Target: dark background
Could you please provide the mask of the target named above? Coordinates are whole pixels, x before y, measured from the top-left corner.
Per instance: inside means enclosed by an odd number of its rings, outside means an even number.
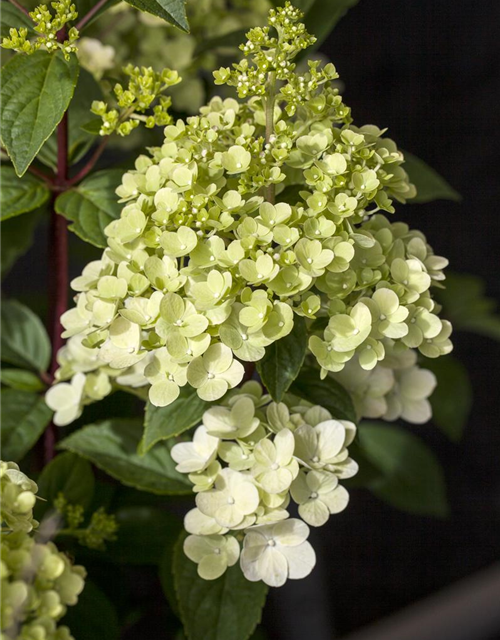
[[[400,207],[395,215],[426,233],[437,254],[449,257],[453,271],[473,273],[485,279],[489,296],[500,300],[498,257],[500,234],[498,214],[500,164],[498,160],[500,33],[500,0],[363,0],[343,19],[320,50],[334,62],[345,85],[344,99],[352,108],[355,123],[385,126],[398,145],[428,162],[463,195],[463,203],[441,202]],[[500,344],[474,334],[454,334],[455,354],[468,366],[474,390],[474,407],[462,442],[454,444],[430,424],[413,430],[433,448],[443,464],[448,485],[451,515],[447,520],[410,516],[387,506],[363,490],[353,491],[349,508],[311,536],[318,555],[318,565],[310,577],[271,591],[264,615],[264,627],[271,640],[331,640],[388,615],[497,561],[500,555],[500,403],[497,389],[500,378]],[[6,280],[5,291],[38,307],[44,297],[46,256],[41,254],[42,241],[35,247]],[[135,640],[159,640],[170,636],[162,621],[164,603],[155,583],[135,571],[137,597],[150,607],[150,621],[125,636]],[[72,251],[74,276],[82,268],[77,242]]]
[[[499,254],[500,226],[498,211],[500,169],[498,159],[500,64],[500,1],[492,0],[362,0],[341,21],[320,50],[333,61],[345,85],[344,100],[352,108],[354,123],[389,127],[388,134],[398,145],[427,161],[464,196],[461,204],[446,201],[400,207],[395,216],[424,232],[437,254],[449,257],[451,270],[479,275],[485,279],[489,296],[500,299]],[[309,637],[320,640],[338,637],[375,621],[493,563],[500,558],[500,432],[498,383],[500,379],[500,348],[497,342],[471,334],[457,333],[453,336],[456,354],[468,367],[474,390],[474,407],[462,442],[454,445],[430,425],[412,429],[438,453],[449,485],[450,518],[443,520],[406,515],[384,504],[363,491],[352,491],[349,508],[313,534],[313,545],[319,552],[318,566],[309,578],[273,591],[264,617],[273,640]]]

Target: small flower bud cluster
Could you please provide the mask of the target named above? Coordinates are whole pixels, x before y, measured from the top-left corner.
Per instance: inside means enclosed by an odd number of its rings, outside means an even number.
[[[181,79],[177,72],[165,69],[160,73],[156,72],[150,67],[135,67],[130,64],[123,68],[123,72],[130,78],[126,89],[119,82],[113,87],[118,109],[110,108],[104,101],[96,101],[92,103],[91,111],[102,118],[103,123],[99,133],[103,137],[116,131],[120,136],[128,136],[142,121],[149,128],[166,125],[171,122],[171,117],[168,112],[171,102],[171,98],[161,95],[166,89],[179,83]],[[158,99],[158,104],[152,106],[153,102]],[[149,111],[153,111],[148,115],[144,115]]]
[[[311,89],[305,88],[292,116],[286,108],[293,103],[279,96],[287,82],[302,84],[299,76],[278,82],[271,134],[268,119],[269,93],[240,102],[216,97],[195,116],[166,126],[164,144],[137,158],[135,169],[125,174],[116,192],[124,206],[120,217],[105,229],[109,243],[100,260],[90,263],[71,285],[77,293],[76,306],[61,317],[68,343],[59,356],[58,384],[47,395],[47,402],[56,413],[55,422],[64,426],[79,416],[85,404],[100,399],[119,386],[141,388],[155,406],[165,406],[176,400],[182,386],[191,385],[202,399],[216,401],[243,378],[243,362],[258,362],[272,343],[290,334],[297,316],[304,317],[309,335],[309,349],[319,364],[322,376],[342,370],[354,357],[364,371],[371,371],[386,358],[386,345],[392,340],[400,350],[418,349],[427,358],[450,352],[451,325],[438,317],[430,286],[440,286],[447,260],[434,254],[424,235],[402,223],[391,223],[384,214],[394,213],[394,205],[416,195],[404,169],[404,156],[377,126],[352,126],[350,112],[336,91],[317,79],[337,77],[333,65],[310,64]],[[303,44],[291,45],[288,37],[276,40],[276,55],[296,53]],[[287,7],[270,14],[281,21],[290,20]],[[252,42],[272,37],[255,33]]]
[[[80,527],[85,519],[84,512],[84,508],[80,505],[69,504],[63,494],[59,494],[54,502],[54,506],[57,511],[65,519],[66,527],[64,531],[66,535],[74,536],[78,541],[82,545],[92,549],[105,549],[105,542],[115,540],[118,528],[118,524],[115,517],[106,513],[105,509],[101,507],[92,514],[90,521],[86,527]]]
[[[242,570],[249,581],[261,580],[270,586],[281,586],[286,580],[303,578],[311,572],[315,563],[314,550],[306,540],[309,533],[308,524],[316,527],[324,525],[332,514],[337,514],[347,507],[349,495],[339,481],[356,475],[358,466],[348,455],[348,447],[355,437],[356,428],[352,422],[333,419],[327,410],[288,395],[282,403],[271,402],[259,383],[251,381],[226,396],[223,404],[211,407],[203,415],[202,423],[195,431],[193,441],[176,444],[171,451],[179,472],[188,474],[196,494],[196,507],[185,516],[185,527],[189,534],[184,543],[184,551],[189,558],[198,564],[198,573],[204,580],[216,579],[239,560]],[[287,509],[292,499],[297,505],[300,519],[290,518]]]
[[[36,484],[22,473],[16,464],[11,462],[0,462],[1,492],[2,544],[0,566],[2,597],[1,602],[2,638],[10,640],[39,638],[43,640],[73,640],[68,628],[64,626],[57,626],[57,621],[65,615],[68,606],[75,605],[84,586],[86,571],[82,566],[73,566],[66,555],[60,552],[52,542],[41,543],[28,533],[39,524],[33,519],[32,510],[35,502]]]
[[[71,54],[77,51],[75,43],[78,39],[79,33],[75,27],[70,28],[66,39],[62,42],[58,41],[57,34],[67,23],[75,21],[78,16],[75,5],[69,0],[60,0],[50,3],[55,12],[53,16],[47,5],[43,4],[38,6],[29,14],[34,23],[33,29],[39,36],[33,41],[28,40],[28,30],[24,28],[17,29],[12,27],[9,31],[9,36],[2,39],[1,47],[29,54],[43,47],[49,52],[62,51],[67,61]]]
[[[38,522],[33,519],[33,510],[36,500],[36,495],[38,488],[35,482],[30,479],[21,471],[16,463],[0,461],[0,479],[1,501],[0,507],[2,526],[12,531],[19,531],[30,532],[34,527],[38,526]]]

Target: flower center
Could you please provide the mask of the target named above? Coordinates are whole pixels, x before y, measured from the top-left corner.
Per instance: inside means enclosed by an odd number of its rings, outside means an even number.
[[[213,379],[215,377],[214,374],[209,372],[207,375],[208,379]]]
[[[310,495],[310,499],[314,499],[313,500],[318,498],[318,493],[316,492],[312,492]]]
[[[311,460],[314,463],[318,463],[319,461],[319,457],[316,455],[312,457]]]
[[[279,468],[279,464],[275,462],[275,463],[272,464],[271,467],[272,470],[277,470]]]
[[[216,548],[215,550],[214,548],[214,552],[216,555],[220,555],[221,554],[221,550],[220,548]]]
[[[231,495],[230,497],[228,497],[227,502],[229,505],[233,505],[235,504],[235,500]]]
[[[276,541],[274,539],[270,539],[267,544],[272,547],[276,546]]]

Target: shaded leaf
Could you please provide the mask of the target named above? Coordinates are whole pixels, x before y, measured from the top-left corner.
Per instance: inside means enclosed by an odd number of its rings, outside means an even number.
[[[50,198],[50,192],[47,186],[41,181],[30,174],[25,175],[22,179],[18,178],[15,171],[12,167],[2,167],[2,181],[0,193],[0,216],[2,221],[39,208]]]
[[[63,193],[56,199],[55,206],[57,213],[63,215],[72,222],[68,228],[85,241],[102,248],[107,246],[104,230],[109,223],[120,216],[121,206],[115,193],[116,187],[121,183],[122,171],[118,169],[96,172],[88,177],[77,186]]]
[[[2,278],[7,274],[18,258],[25,254],[29,249],[33,243],[33,238],[35,229],[41,218],[42,212],[43,211],[39,210],[23,216],[10,219],[1,223],[1,272]]]
[[[39,519],[53,504],[59,493],[62,493],[69,503],[83,506],[84,509],[88,509],[92,502],[95,483],[93,471],[89,462],[70,452],[65,452],[58,455],[44,467],[37,483],[39,488],[38,495],[47,502],[36,503],[36,515]]]
[[[348,10],[357,4],[360,0],[316,0],[311,3],[306,0],[302,9],[305,13],[304,22],[308,31],[317,38],[315,44],[304,52],[306,56],[320,46]],[[301,57],[305,57],[303,53]]]
[[[0,370],[0,380],[2,384],[11,388],[23,391],[39,392],[43,390],[45,386],[38,376],[30,371],[20,369],[4,368]]]
[[[472,406],[472,389],[469,375],[465,366],[458,360],[450,356],[436,359],[426,359],[422,362],[422,366],[430,370],[436,375],[438,384],[430,399],[433,414],[432,422],[442,430],[451,440],[456,442],[460,440],[469,417]]]
[[[116,540],[107,544],[106,554],[108,559],[117,563],[154,565],[159,563],[162,557],[167,540],[175,541],[182,528],[182,521],[176,517],[159,509],[149,506],[133,506],[121,508],[113,514],[119,526]]]
[[[1,311],[1,323],[2,327],[1,340],[1,357],[2,361],[24,368],[40,371],[45,371],[49,366],[51,351],[50,342],[46,331],[40,319],[27,307],[16,301],[3,301]]]
[[[326,408],[332,414],[333,418],[348,420],[356,423],[356,413],[350,395],[339,383],[328,376],[323,380],[320,379],[319,370],[313,367],[304,367],[297,378],[292,384],[290,390],[291,392],[308,401]]]
[[[246,40],[246,34],[249,30],[247,27],[242,29],[237,29],[229,33],[211,38],[200,40],[197,44],[194,55],[197,56],[207,51],[212,51],[218,48],[238,48],[240,44],[244,43]]]
[[[291,333],[270,345],[266,349],[264,358],[257,363],[257,370],[264,385],[275,402],[281,402],[293,381],[298,375],[305,359],[307,347],[307,330],[304,318],[296,315]]]
[[[174,581],[181,617],[188,640],[247,640],[251,635],[260,621],[268,589],[263,582],[250,582],[243,576],[239,563],[227,569],[223,576],[215,580],[207,581],[198,576],[197,565],[185,556],[182,546],[186,535],[182,534],[174,550],[173,567]]]
[[[132,6],[144,12],[150,13],[164,19],[167,22],[177,27],[183,31],[189,32],[189,26],[186,15],[185,0],[125,0]]]
[[[200,423],[204,411],[208,409],[211,404],[199,398],[195,389],[187,385],[181,389],[179,397],[171,404],[165,407],[156,407],[148,402],[146,406],[144,430],[143,436],[139,445],[139,452],[142,456],[158,442],[179,435],[188,429]]]
[[[61,621],[61,625],[67,625],[71,630],[71,634],[78,640],[118,640],[120,633],[120,628],[117,614],[113,605],[101,589],[88,579],[86,578],[84,590],[79,594],[77,605],[68,607],[67,612]]]
[[[423,161],[409,152],[404,151],[405,162],[402,166],[408,174],[412,183],[416,186],[417,194],[415,198],[408,200],[409,203],[424,203],[441,199],[459,202],[463,199],[460,194],[442,177],[433,169]]]
[[[112,419],[85,427],[73,433],[59,444],[60,448],[69,450],[89,460],[98,467],[124,484],[141,490],[163,495],[191,493],[191,484],[187,478],[175,470],[175,463],[171,457],[168,443],[156,447],[143,456],[139,456],[137,451],[142,429],[142,424],[138,420],[122,419]]]
[[[43,397],[33,393],[12,389],[3,389],[1,393],[1,421],[2,455],[5,460],[19,461],[36,443],[50,421],[52,416],[52,412],[45,403]]]
[[[368,484],[369,489],[379,498],[402,510],[421,515],[444,517],[449,511],[447,502],[445,481],[442,467],[432,451],[418,438],[408,431],[396,426],[382,423],[362,421],[358,429],[358,443],[363,453],[372,465],[380,471],[380,475]]]
[[[70,103],[78,77],[79,65],[75,54],[71,54],[69,61],[66,61],[61,51],[48,55],[46,51],[39,50],[31,55],[17,54],[3,66],[1,74],[2,85],[1,90],[1,99],[0,122],[2,141],[14,165],[16,172],[20,177],[24,174],[42,146],[58,125]]]
[[[455,330],[464,330],[476,333],[500,341],[500,316],[497,312],[497,302],[485,296],[486,283],[480,278],[469,274],[447,273],[445,288],[436,290],[435,296],[443,308],[443,315],[451,321]]]

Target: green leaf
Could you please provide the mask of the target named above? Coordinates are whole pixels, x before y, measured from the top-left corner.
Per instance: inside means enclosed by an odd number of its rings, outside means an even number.
[[[182,546],[186,535],[182,534],[175,548],[173,562],[174,581],[181,617],[188,640],[248,640],[260,620],[268,589],[264,582],[249,582],[243,575],[238,563],[229,569],[217,580],[206,581],[198,576],[197,565],[185,556]]]
[[[242,29],[237,29],[221,36],[200,40],[197,44],[194,55],[197,56],[207,51],[212,51],[218,48],[238,48],[240,44],[244,43],[246,40],[246,33],[250,30],[247,28]]]
[[[126,0],[128,4],[144,12],[150,13],[163,19],[174,26],[187,33],[189,32],[189,25],[187,19],[185,5],[185,0]]]
[[[173,566],[173,560],[176,544],[179,538],[183,536],[183,527],[181,526],[176,531],[174,527],[168,531],[168,535],[164,542],[164,547],[159,566],[159,576],[163,591],[166,598],[171,609],[180,621],[179,604],[177,598],[174,581]]]
[[[120,216],[121,206],[117,201],[115,190],[120,183],[123,171],[116,169],[98,172],[88,177],[76,187],[61,194],[56,200],[55,206],[57,213],[63,215],[73,223],[68,228],[85,241],[102,248],[107,246],[106,237],[104,233],[105,227],[113,220]]]
[[[41,218],[42,210],[31,212],[29,215],[23,215],[20,219],[18,217],[1,222],[1,274],[2,278],[7,274],[18,258],[25,254],[29,249],[33,243],[33,238],[35,229]]]
[[[71,631],[71,635],[80,640],[117,640],[120,636],[120,629],[118,617],[114,607],[103,591],[87,578],[83,592],[79,595],[77,605],[68,607],[67,612],[61,621],[61,625],[67,625]]]
[[[94,475],[90,463],[71,452],[65,452],[58,455],[44,467],[38,481],[38,495],[47,502],[37,503],[36,517],[41,518],[45,511],[52,506],[59,493],[62,493],[69,503],[73,504],[82,505],[84,509],[88,509],[92,502],[95,484]]]
[[[0,24],[1,22],[0,34],[2,38],[9,37],[9,30],[12,28],[27,28],[29,37],[35,34],[33,27],[34,25],[32,20],[12,4],[7,2],[2,2],[1,9],[1,15]]]
[[[363,453],[373,466],[380,471],[380,476],[369,483],[368,487],[377,497],[402,510],[421,515],[444,517],[449,511],[446,495],[446,488],[444,476],[441,466],[434,454],[421,440],[408,431],[396,426],[375,422],[363,422],[358,427],[358,443]]]
[[[146,406],[144,430],[143,436],[139,444],[139,455],[144,455],[158,442],[181,434],[188,429],[200,423],[202,415],[209,407],[211,403],[201,400],[194,389],[186,385],[181,389],[179,397],[171,404],[165,407],[156,407],[148,402]]]
[[[124,484],[141,490],[163,495],[191,494],[191,484],[187,478],[175,470],[175,464],[170,455],[170,446],[166,444],[157,447],[140,457],[137,451],[142,429],[142,424],[138,420],[112,419],[103,422],[87,426],[73,433],[59,444],[61,448],[69,450],[89,460],[98,467]]]
[[[45,389],[45,386],[38,376],[30,371],[20,369],[6,368],[0,369],[0,383],[11,388],[23,391],[39,392]]]
[[[76,8],[78,12],[79,19],[83,18],[97,3],[100,0],[75,0]],[[93,16],[84,26],[80,33],[82,33],[97,19],[105,12],[117,4],[118,4],[119,0],[108,0]]]
[[[3,459],[17,461],[21,459],[33,446],[37,441],[50,421],[53,413],[46,404],[43,397],[33,393],[11,389],[2,389],[1,394],[1,421],[2,453]]]
[[[25,175],[22,179],[18,178],[13,168],[9,167],[2,167],[2,180],[0,194],[0,217],[2,221],[36,209],[42,206],[50,198],[50,192],[47,186],[41,181],[29,174]]]
[[[182,521],[176,517],[157,508],[149,506],[133,506],[122,508],[113,513],[119,526],[116,541],[107,543],[106,555],[108,559],[116,563],[148,565],[157,565],[162,558],[167,540],[171,539],[173,544],[182,529]]]
[[[304,317],[295,315],[294,324],[291,333],[267,347],[264,358],[257,363],[257,370],[264,385],[275,402],[280,402],[292,383],[298,375],[305,359],[307,347],[307,331]]]
[[[16,172],[20,177],[24,174],[42,146],[52,133],[62,118],[70,103],[78,77],[79,68],[76,54],[72,54],[67,62],[61,50],[52,55],[40,50],[31,55],[17,54],[3,66],[1,74],[2,86],[0,95],[1,99],[0,122],[3,143],[14,165]]]
[[[435,296],[443,308],[443,315],[451,321],[455,330],[463,330],[473,332],[500,341],[500,316],[497,312],[497,302],[485,296],[486,283],[480,278],[469,274],[447,273],[445,288],[436,290]]]
[[[430,370],[436,375],[438,384],[430,399],[433,414],[432,421],[438,427],[453,441],[458,442],[461,438],[472,408],[473,395],[469,375],[465,366],[458,360],[450,356],[436,359],[426,359],[422,362],[422,366]]]
[[[1,324],[2,328],[1,341],[1,357],[2,361],[24,368],[40,371],[46,371],[49,365],[51,352],[50,342],[46,331],[40,319],[27,307],[16,301],[3,301],[1,311]]]
[[[332,415],[336,419],[342,419],[356,422],[356,413],[350,396],[346,390],[337,382],[328,376],[323,380],[320,379],[319,370],[313,367],[304,367],[297,378],[292,384],[291,388],[291,392],[308,401],[326,408]]]
[[[88,71],[81,69],[75,91],[68,110],[68,157],[70,164],[74,164],[82,158],[95,141],[95,134],[85,130],[84,126],[91,116],[90,108],[93,100],[102,100],[103,95],[100,86]],[[44,144],[37,155],[37,159],[54,170],[57,166],[57,136],[55,131]],[[103,123],[99,118],[98,122]]]
[[[463,199],[460,194],[443,178],[433,169],[420,159],[407,151],[403,151],[405,160],[403,167],[407,172],[412,183],[416,186],[417,192],[416,197],[407,201],[410,203],[424,203],[441,199],[459,202]]]

